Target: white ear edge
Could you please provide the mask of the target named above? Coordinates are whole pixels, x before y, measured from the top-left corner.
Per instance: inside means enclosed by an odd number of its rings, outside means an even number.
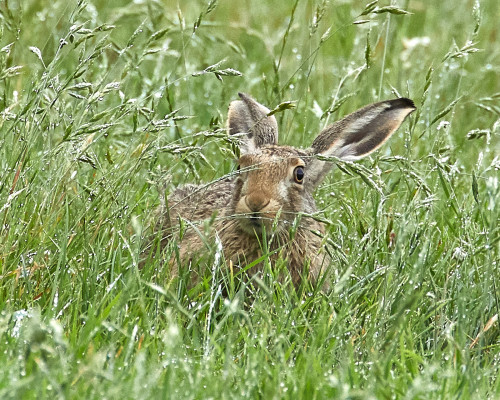
[[[353,120],[343,130],[343,135],[326,151],[318,154],[326,156],[334,156],[347,161],[359,160],[365,156],[357,156],[354,154],[355,144],[350,144],[344,145],[346,141],[346,137],[359,131],[372,122],[388,105],[382,104],[380,108],[375,108],[361,116],[361,118]]]
[[[365,157],[380,148],[400,126],[407,116],[416,109],[412,100],[405,98],[400,98],[368,105],[350,114],[342,119],[327,127],[317,136],[308,152],[314,157],[316,155],[328,157],[334,157],[346,161],[355,161]],[[313,186],[317,186],[321,182],[332,167],[332,163],[315,158],[309,162],[308,175]]]
[[[407,116],[416,109],[411,99],[401,98],[372,104],[361,109],[351,114],[323,130],[313,143],[316,154],[327,156],[334,156],[348,161],[358,160],[370,154],[382,146],[400,126]]]

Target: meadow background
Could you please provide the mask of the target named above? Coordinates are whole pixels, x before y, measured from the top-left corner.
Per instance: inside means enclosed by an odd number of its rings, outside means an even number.
[[[217,1],[143,0],[132,1],[2,0],[0,12],[0,398],[184,398],[495,399],[500,398],[499,272],[500,120],[500,3],[496,0],[362,2],[342,0]],[[327,236],[334,272],[331,292],[323,293],[305,285],[296,292],[289,282],[278,283],[270,273],[249,287],[232,283],[231,273],[221,264],[195,288],[188,288],[189,276],[170,280],[166,264],[159,257],[138,269],[141,249],[146,245],[161,195],[186,182],[210,182],[234,170],[235,147],[223,131],[228,104],[243,90],[271,108],[290,100],[296,107],[277,113],[282,143],[307,146],[323,126],[370,102],[398,96],[412,97],[418,109],[383,149],[354,168],[335,169],[316,194],[322,217],[330,221]]]

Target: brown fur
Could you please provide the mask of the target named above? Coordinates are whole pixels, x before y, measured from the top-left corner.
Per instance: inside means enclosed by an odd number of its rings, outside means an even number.
[[[242,137],[240,168],[235,177],[229,177],[209,185],[185,185],[175,190],[168,198],[162,225],[164,236],[161,245],[165,246],[170,240],[177,240],[179,247],[179,260],[171,259],[172,274],[177,275],[177,261],[184,265],[197,258],[218,240],[221,245],[226,263],[231,263],[235,269],[243,268],[263,257],[263,232],[266,236],[268,256],[272,265],[279,259],[286,260],[293,283],[298,286],[304,276],[304,267],[308,268],[308,277],[313,284],[330,268],[330,261],[322,245],[322,238],[325,232],[325,226],[312,217],[317,211],[312,194],[315,188],[332,166],[317,159],[314,155],[333,156],[348,159],[357,159],[367,155],[384,143],[414,109],[413,103],[407,99],[398,99],[373,104],[363,108],[325,129],[316,139],[310,149],[302,150],[277,144],[278,132],[275,118],[267,116],[269,110],[247,95],[240,94],[241,100],[231,103],[228,114],[228,126],[230,134]],[[173,234],[180,218],[189,222],[182,238]],[[262,270],[262,262],[258,262],[247,272],[251,275]],[[205,233],[203,222],[215,216],[212,226]],[[297,167],[304,170],[304,181],[299,181],[295,175]],[[201,266],[201,274],[208,266],[205,260]]]

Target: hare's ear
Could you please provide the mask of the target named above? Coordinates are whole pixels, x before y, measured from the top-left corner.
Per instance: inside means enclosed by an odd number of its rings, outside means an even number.
[[[415,108],[413,101],[406,98],[400,98],[371,104],[358,110],[324,129],[313,142],[311,151],[314,155],[333,156],[349,161],[361,159],[377,149],[397,130],[404,120]],[[312,179],[315,184],[319,183],[327,172],[331,169],[332,165],[316,159],[311,167]]]
[[[242,154],[251,152],[260,147],[267,144],[277,144],[278,138],[278,127],[277,122],[274,116],[267,116],[270,110],[257,102],[249,96],[243,93],[239,93],[240,100],[231,102],[228,112],[228,127],[230,135],[242,134],[242,143],[241,150]]]

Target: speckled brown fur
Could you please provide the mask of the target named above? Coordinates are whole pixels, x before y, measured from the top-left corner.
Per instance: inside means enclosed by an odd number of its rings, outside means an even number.
[[[406,99],[398,99],[372,104],[353,113],[322,131],[314,141],[310,149],[303,150],[277,144],[278,128],[274,116],[268,116],[269,110],[246,94],[240,94],[241,99],[231,103],[228,114],[228,129],[230,134],[241,137],[241,155],[238,172],[231,176],[207,185],[186,185],[178,188],[168,197],[161,224],[163,233],[162,248],[171,240],[176,240],[179,247],[180,264],[185,266],[208,250],[207,244],[213,245],[218,237],[227,266],[230,262],[234,268],[243,268],[263,256],[262,235],[265,230],[271,266],[278,258],[286,260],[293,283],[297,286],[304,277],[305,266],[313,285],[332,265],[322,245],[325,226],[312,217],[317,211],[312,194],[332,165],[317,159],[315,155],[334,156],[350,160],[364,157],[384,143],[414,109],[413,101]],[[189,222],[181,240],[177,235],[179,217]],[[263,269],[260,262],[247,271],[251,275]],[[213,223],[206,233],[202,222],[213,218]],[[173,275],[177,274],[177,261],[172,259],[170,263]],[[202,274],[209,265],[202,265]],[[300,223],[296,225],[298,215]]]

